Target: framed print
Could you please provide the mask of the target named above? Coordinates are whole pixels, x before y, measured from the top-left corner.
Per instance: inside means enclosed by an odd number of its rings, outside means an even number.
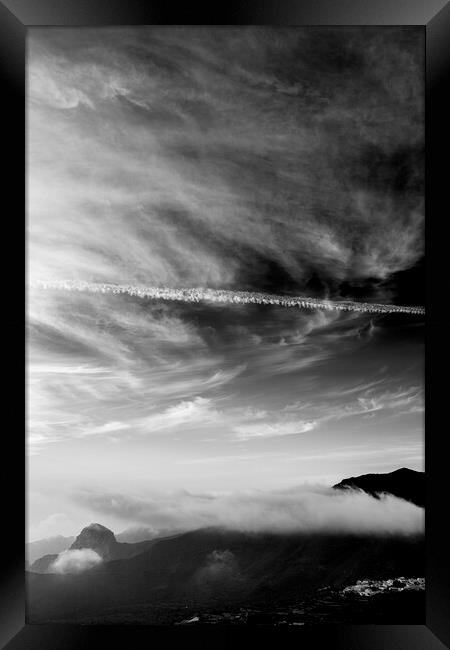
[[[5,190],[16,206],[6,220],[21,231],[25,189],[26,387],[25,440],[14,431],[8,463],[17,468],[7,480],[6,533],[11,550],[3,556],[2,641],[9,648],[72,648],[111,643],[124,647],[202,639],[209,643],[273,641],[361,648],[442,648],[449,642],[446,473],[440,417],[446,400],[438,369],[445,364],[442,300],[446,253],[442,234],[448,124],[444,90],[448,80],[448,5],[374,3],[366,15],[359,3],[303,3],[287,8],[235,3],[214,15],[140,3],[10,2],[1,3],[3,77],[11,143],[5,153],[10,168]],[[19,329],[8,291],[8,341]]]

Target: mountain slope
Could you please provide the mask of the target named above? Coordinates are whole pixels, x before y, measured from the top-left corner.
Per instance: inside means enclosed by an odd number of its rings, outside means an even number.
[[[387,474],[364,474],[347,478],[333,486],[336,490],[347,489],[357,489],[362,490],[375,497],[382,493],[388,493],[415,504],[416,506],[425,507],[425,473],[403,467]]]
[[[133,605],[147,612],[146,621],[151,623],[155,607],[168,617],[171,610],[181,608],[188,604],[203,609],[241,604],[293,603],[299,598],[326,586],[337,588],[354,583],[359,579],[385,579],[395,576],[420,576],[424,574],[424,550],[423,537],[386,537],[338,535],[249,535],[244,533],[211,529],[191,532],[172,538],[158,541],[147,551],[130,559],[107,562],[83,574],[67,576],[28,574],[28,610],[30,623],[52,620],[73,620],[85,616],[101,617],[105,611],[113,612],[116,621],[121,622],[121,609]]]
[[[379,474],[369,474],[348,478],[333,486],[336,489],[359,489],[375,497],[382,493],[388,493],[411,502],[420,507],[425,507],[425,473],[416,471],[406,468],[402,468],[391,473]]]
[[[28,562],[31,564],[36,560],[46,555],[57,554],[69,548],[74,541],[76,537],[65,537],[60,535],[53,537],[34,541],[26,544],[26,554]]]
[[[47,573],[51,567],[51,566],[58,556],[58,554],[47,554],[37,559],[29,566],[28,570],[32,572],[41,573]]]
[[[144,526],[134,526],[124,530],[120,533],[115,535],[118,542],[135,543],[157,539],[165,538],[183,533],[186,531],[170,528],[172,529],[156,529]]]
[[[135,543],[122,543],[117,541],[113,532],[100,524],[93,523],[83,529],[77,537],[73,541],[68,550],[74,550],[86,548],[92,549],[100,555],[104,561],[108,561],[132,557],[141,553],[148,549],[156,540],[151,540]],[[39,558],[32,563],[29,568],[30,572],[43,573],[50,572],[52,563],[56,559],[58,554],[48,554]]]

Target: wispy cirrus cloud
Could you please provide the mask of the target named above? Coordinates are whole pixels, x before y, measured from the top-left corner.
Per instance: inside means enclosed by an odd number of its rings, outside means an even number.
[[[30,36],[29,84],[30,164],[30,267],[33,277],[142,283],[151,279],[153,284],[236,287],[241,279],[256,287],[267,258],[280,266],[301,286],[314,270],[332,290],[337,281],[387,277],[414,264],[423,253],[423,207],[420,154],[423,143],[423,90],[419,82],[423,53],[420,32],[364,30],[327,33],[285,28],[282,39],[269,28],[233,32],[230,28],[215,29],[214,34],[194,28],[101,30],[81,38],[78,31],[66,31],[63,42],[55,32],[36,32]],[[336,48],[349,63],[351,75],[333,59]],[[50,197],[45,190],[51,177],[53,190]],[[352,147],[348,145],[347,133],[352,132]]]
[[[317,414],[316,426],[322,423],[360,416],[364,416],[383,411],[390,415],[403,414],[406,406],[418,413],[423,409],[423,388],[414,385],[407,388],[399,387],[388,392],[374,389],[385,381],[359,385],[350,389],[344,389],[340,395],[347,398],[349,394],[361,393],[350,400],[346,399],[333,402],[317,402],[308,405],[300,402],[287,405],[283,410],[291,414],[296,412],[303,416],[306,410]]]
[[[240,424],[233,427],[236,440],[245,441],[262,438],[272,438],[307,433],[323,426],[349,418],[367,417],[378,412],[384,412],[389,416],[403,415],[407,413],[419,413],[423,411],[423,397],[421,388],[417,386],[412,386],[406,389],[400,388],[393,392],[371,395],[378,382],[374,382],[369,389],[363,384],[359,389],[362,395],[349,402],[333,404],[322,402],[307,403],[299,402],[286,405],[280,413],[264,413],[264,421],[259,421]],[[299,419],[292,419],[296,414]],[[309,414],[312,419],[305,419]]]
[[[193,399],[188,401],[182,401],[168,408],[161,413],[150,415],[140,420],[139,424],[141,428],[151,433],[174,429],[181,426],[188,429],[193,426],[197,426],[214,423],[219,418],[219,414],[217,410],[213,408],[210,399],[198,396]]]
[[[316,428],[318,423],[314,421],[307,421],[295,420],[293,421],[283,421],[268,423],[258,423],[242,424],[234,427],[233,431],[237,440],[248,440],[258,438],[285,436],[301,434],[311,431]]]
[[[419,264],[423,255],[423,30],[411,28],[349,29],[156,27],[82,30],[30,30],[27,80],[28,390],[28,442],[35,481],[74,482],[77,469],[84,468],[86,481],[112,482],[123,490],[133,467],[133,482],[166,481],[176,486],[210,480],[247,485],[285,484],[301,475],[335,474],[325,455],[345,469],[340,451],[356,444],[409,450],[420,442],[422,397],[408,389],[422,384],[421,314],[377,314],[292,308],[258,302],[168,301],[143,296],[63,291],[36,291],[32,286],[41,281],[175,288],[200,287],[207,291],[225,290],[227,296],[303,296],[328,301],[415,305],[420,283]],[[359,473],[368,465],[382,471],[390,459],[365,453],[361,446]],[[285,451],[293,458],[318,457],[317,462],[293,464],[286,475]],[[203,468],[195,478],[182,470],[182,461]],[[349,451],[347,467],[354,473],[358,457]],[[235,464],[216,459],[246,457]],[[43,522],[49,511],[32,517]]]

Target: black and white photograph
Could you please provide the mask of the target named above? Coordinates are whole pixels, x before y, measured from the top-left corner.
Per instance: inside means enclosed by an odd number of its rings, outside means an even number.
[[[27,363],[26,622],[32,624],[208,626],[363,624],[425,625],[425,434],[424,430],[425,220],[425,30],[419,26],[189,26],[31,27],[27,34],[26,71]]]

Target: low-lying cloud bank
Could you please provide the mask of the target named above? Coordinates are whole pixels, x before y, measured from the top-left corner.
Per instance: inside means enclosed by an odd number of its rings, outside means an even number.
[[[92,549],[86,548],[81,549],[71,549],[61,552],[52,564],[49,570],[53,573],[66,574],[80,573],[92,568],[103,561],[100,555]]]
[[[249,532],[264,532],[291,533],[295,532],[390,535],[414,535],[424,533],[424,510],[409,502],[387,494],[378,499],[358,490],[336,491],[329,488],[308,486],[285,491],[271,492],[250,492],[219,495],[209,494],[192,494],[184,491],[170,494],[154,494],[145,498],[87,492],[78,495],[77,500],[106,517],[111,516],[118,517],[134,525],[145,525],[161,530],[166,529],[189,530],[214,526]]]

